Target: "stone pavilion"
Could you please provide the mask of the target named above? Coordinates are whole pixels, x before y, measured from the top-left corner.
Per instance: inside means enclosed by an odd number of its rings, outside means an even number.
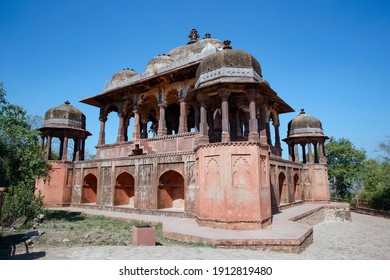
[[[40,130],[42,137],[41,147],[52,164],[52,178],[50,182],[37,181],[36,187],[43,192],[45,206],[73,206],[134,213],[193,218],[199,226],[235,230],[262,229],[272,224],[274,215],[285,208],[303,204],[327,204],[330,200],[324,143],[327,138],[324,134],[321,122],[302,110],[288,125],[288,135],[284,140],[288,146],[289,159],[282,159],[279,115],[294,111],[270,86],[263,76],[260,62],[245,50],[235,50],[229,40],[221,41],[206,34],[202,40],[194,28],[190,33],[188,42],[150,60],[143,72],[139,73],[132,69],[124,69],[115,74],[101,93],[80,101],[99,108],[100,131],[95,160],[84,160],[85,141],[90,134],[86,129],[85,116],[67,102],[46,112],[44,124]],[[106,122],[110,117],[117,120],[117,134],[115,143],[106,143]],[[51,160],[51,145],[53,137],[60,139],[60,150],[58,160]],[[72,154],[68,152],[68,141],[73,141],[74,147]]]

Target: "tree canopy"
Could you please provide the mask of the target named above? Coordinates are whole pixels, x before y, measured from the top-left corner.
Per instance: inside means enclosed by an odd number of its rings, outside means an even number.
[[[9,103],[6,99],[6,93],[2,83],[0,83],[0,186],[7,188],[7,194],[5,198],[2,220],[8,223],[12,222],[19,215],[33,215],[27,213],[36,206],[31,205],[35,200],[34,194],[35,180],[38,177],[47,177],[50,167],[47,161],[44,160],[41,154],[38,142],[38,131],[32,127],[33,117],[29,116],[24,109],[17,105]]]
[[[336,139],[332,136],[325,146],[327,155],[328,173],[332,196],[339,198],[348,199],[352,197],[354,184],[362,178],[362,173],[364,165],[364,160],[366,159],[366,155],[365,151],[356,149],[352,142],[345,138]]]

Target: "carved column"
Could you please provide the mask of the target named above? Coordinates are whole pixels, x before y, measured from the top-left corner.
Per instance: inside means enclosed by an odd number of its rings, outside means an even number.
[[[325,142],[321,142],[322,143],[319,143],[320,159],[320,163],[322,164],[326,164],[325,148],[324,143]]]
[[[48,134],[47,139],[46,153],[45,158],[46,160],[50,160],[51,158],[51,152],[52,138],[50,134],[49,136]]]
[[[219,96],[220,94],[222,100],[221,104],[222,110],[222,142],[230,142],[229,123],[229,107],[228,100],[230,93],[224,89],[221,89],[219,93]]]
[[[117,143],[124,142],[124,117],[122,113],[118,113],[119,119],[119,125],[117,137]]]
[[[199,134],[199,143],[202,144],[207,143],[209,142],[208,131],[207,117],[206,104],[206,97],[200,95],[199,94],[198,99],[200,103],[200,115]]]
[[[242,137],[242,127],[240,118],[239,114],[239,110],[237,110],[236,115],[236,122],[237,138],[240,139],[238,138]]]
[[[272,142],[270,128],[270,124],[269,119],[267,123],[266,121],[266,127],[267,143],[268,145],[272,146]]]
[[[312,148],[312,144],[310,143],[308,143],[308,161],[309,163],[313,163],[313,159]]]
[[[42,134],[40,137],[40,151],[43,151],[44,147],[44,138],[45,138]]]
[[[179,125],[179,129],[178,133],[184,133],[188,132],[187,119],[187,112],[186,103],[183,99],[181,102],[180,100],[180,112]]]
[[[68,156],[68,138],[69,137],[65,136],[62,143],[63,143],[62,148],[62,155],[61,160],[66,161]]]
[[[276,124],[272,124],[274,125],[275,135],[275,146],[279,148],[281,148],[280,136],[279,129],[280,126],[279,123],[274,123]]]
[[[266,122],[266,112],[264,107],[262,106],[260,106],[260,120],[259,124],[260,138],[260,143],[264,145],[267,145],[267,139]]]
[[[302,150],[302,161],[305,165],[307,162],[306,157],[305,144],[301,144]]]
[[[318,147],[318,144],[316,143],[314,143],[314,163],[319,163]]]
[[[141,114],[141,124],[142,128],[140,134],[141,132],[141,139],[147,139],[148,137],[147,125],[148,121],[148,117],[147,113],[143,112],[145,113]]]
[[[200,110],[199,104],[195,103],[194,104],[194,110],[195,126],[195,131],[198,132],[199,132],[200,116],[199,114]]]
[[[140,140],[140,117],[139,112],[137,107],[133,112],[134,114],[134,124],[133,128],[132,139],[133,141],[137,141]]]
[[[295,144],[294,147],[294,158],[295,162],[299,163],[300,161],[299,156],[298,145],[300,144]]]
[[[159,107],[160,108],[159,113],[158,133],[159,136],[167,135],[166,121],[165,116],[165,106],[164,104],[160,104]]]
[[[249,135],[248,140],[252,142],[259,142],[258,123],[256,116],[256,102],[255,104],[256,98],[256,94],[254,90],[251,90],[247,95],[247,96],[249,103],[249,113],[250,117],[249,122]]]
[[[105,143],[105,123],[107,120],[107,118],[102,118],[98,119],[100,120],[100,129],[99,136],[98,145],[104,145]]]

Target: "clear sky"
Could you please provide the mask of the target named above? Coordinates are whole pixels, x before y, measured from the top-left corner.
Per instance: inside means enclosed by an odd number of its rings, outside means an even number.
[[[101,93],[105,84],[109,81],[114,73],[124,68],[131,68],[141,73],[150,59],[188,42],[188,32],[195,27],[202,37],[207,33],[220,40],[231,40],[233,48],[247,50],[260,62],[264,77],[281,98],[297,111],[281,116],[281,137],[286,137],[288,121],[295,117],[300,108],[322,121],[325,135],[349,138],[357,148],[364,148],[370,157],[378,156],[374,151],[378,142],[390,135],[390,1],[368,0],[345,0],[269,1],[258,0],[248,1],[192,1],[68,0],[13,1],[0,0],[0,81],[4,82],[8,100],[25,108],[29,114],[43,116],[46,111],[68,100],[87,116],[87,129],[94,135],[87,139],[87,148],[94,154],[99,132],[98,108],[83,104],[78,100]],[[119,122],[118,118],[109,116],[114,122],[107,131],[108,139],[115,139]]]

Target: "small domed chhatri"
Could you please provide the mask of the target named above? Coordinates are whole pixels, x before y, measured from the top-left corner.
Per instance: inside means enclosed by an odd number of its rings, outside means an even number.
[[[46,151],[45,155],[46,159],[50,160],[52,156],[52,142],[53,138],[59,138],[61,145],[58,156],[59,160],[68,161],[68,139],[73,139],[74,143],[74,149],[73,160],[82,160],[84,156],[85,139],[92,134],[86,130],[86,117],[80,110],[70,105],[70,101],[66,101],[65,103],[48,110],[45,114],[43,126],[39,130],[41,133],[41,150],[43,150],[46,145]]]
[[[288,137],[307,135],[311,136],[320,135],[318,136],[324,135],[323,131],[322,124],[318,119],[305,113],[304,109],[301,109],[301,111],[293,120],[289,122],[288,127]]]
[[[66,101],[65,103],[61,105],[48,110],[45,114],[44,121],[42,128],[69,128],[85,130],[85,115],[81,111],[74,107],[70,105],[70,101]]]

